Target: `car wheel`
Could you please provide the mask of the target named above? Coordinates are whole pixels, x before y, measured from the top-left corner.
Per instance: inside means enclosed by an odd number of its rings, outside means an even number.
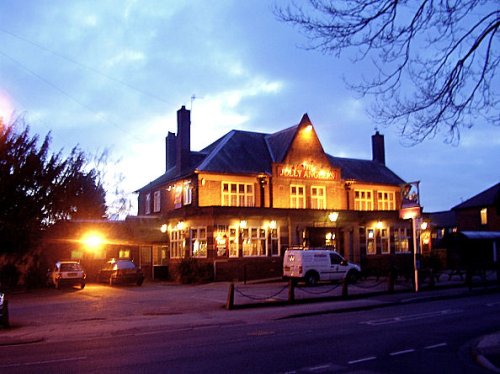
[[[83,283],[85,282],[81,283],[80,288],[83,289],[85,288],[85,283]]]
[[[319,276],[317,272],[310,271],[312,272],[308,272],[305,277],[305,283],[309,286],[314,286],[318,284],[319,280]]]
[[[136,286],[141,286],[143,284],[144,278],[138,278],[136,284],[138,285]]]

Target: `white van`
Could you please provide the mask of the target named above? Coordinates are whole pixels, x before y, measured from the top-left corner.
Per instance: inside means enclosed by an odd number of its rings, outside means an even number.
[[[354,282],[359,278],[361,270],[359,266],[349,262],[336,252],[328,249],[286,249],[283,262],[283,278],[290,279],[304,280],[307,285],[315,285],[320,281],[325,281],[346,280],[349,282]]]

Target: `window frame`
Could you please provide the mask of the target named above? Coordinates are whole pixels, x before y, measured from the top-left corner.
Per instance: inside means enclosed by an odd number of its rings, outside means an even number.
[[[249,207],[255,207],[255,188],[254,183],[239,182],[221,181],[221,206]],[[227,185],[227,191],[225,188]]]
[[[293,209],[306,209],[306,190],[305,185],[297,184],[291,184],[289,193],[290,195],[290,208]],[[292,193],[294,189],[296,189],[296,193]],[[302,194],[299,193],[299,190],[301,190]]]
[[[377,210],[389,211],[390,210],[396,210],[395,196],[395,192],[393,191],[381,190],[382,191],[377,191]]]
[[[185,245],[184,231],[182,230],[177,230],[175,229],[170,231],[170,258],[175,259],[181,259],[185,257],[185,253],[184,249]]]
[[[393,230],[393,237],[395,252],[397,254],[410,253],[410,240],[409,229],[405,227],[394,227]]]
[[[326,187],[324,186],[311,186],[311,209],[326,209]],[[319,191],[321,191],[321,194],[318,194]],[[314,191],[316,191],[316,195],[315,193]]]
[[[207,258],[208,254],[207,226],[199,226],[197,227],[190,227],[190,256],[194,258]],[[195,252],[195,246],[199,246],[198,247],[199,254]],[[193,233],[197,233],[194,236]],[[198,241],[198,244],[195,242]]]
[[[365,189],[355,189],[354,192],[354,210],[361,211],[373,211],[374,204],[373,203],[373,197],[374,195],[373,190]],[[368,196],[364,195],[369,195],[369,198]],[[358,196],[359,193],[359,198]]]
[[[151,194],[152,193],[148,192],[145,197],[145,210],[144,210],[146,215],[152,214],[151,213]]]
[[[161,211],[161,191],[159,190],[153,192],[153,212],[156,213]]]

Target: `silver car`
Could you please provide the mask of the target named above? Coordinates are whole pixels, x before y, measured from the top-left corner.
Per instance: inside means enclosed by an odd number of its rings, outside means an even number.
[[[47,282],[49,286],[53,286],[57,289],[63,286],[79,286],[82,290],[85,286],[86,278],[86,274],[79,261],[71,260],[57,261],[54,267],[49,273]]]

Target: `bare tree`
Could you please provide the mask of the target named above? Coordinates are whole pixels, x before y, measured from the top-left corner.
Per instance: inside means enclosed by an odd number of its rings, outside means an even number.
[[[362,76],[358,83],[348,85],[363,95],[373,94],[376,100],[371,112],[376,121],[388,125],[399,124],[402,136],[416,143],[435,136],[438,132],[445,131],[445,139],[450,142],[459,143],[461,129],[471,127],[479,117],[494,125],[500,125],[498,89],[500,82],[495,76],[500,57],[498,48],[500,19],[499,1],[493,0],[423,0],[419,1],[385,0],[309,0],[301,5],[292,2],[289,6],[275,9],[275,13],[280,20],[298,26],[309,38],[309,48],[338,56],[349,49],[354,49],[354,62],[368,60],[375,68],[375,73],[368,79]]]

